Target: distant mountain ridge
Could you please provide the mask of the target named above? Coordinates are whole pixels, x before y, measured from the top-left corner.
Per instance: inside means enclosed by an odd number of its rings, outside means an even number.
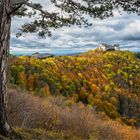
[[[48,53],[43,53],[35,52],[37,53],[34,53],[30,56],[32,57],[39,58],[42,59],[40,58],[44,59],[43,58],[51,57],[55,56],[55,55]]]
[[[49,57],[60,56],[75,56],[83,53],[74,53],[61,55],[56,55],[49,53],[41,53],[37,52],[35,53],[34,53],[30,56],[32,57],[42,59]]]

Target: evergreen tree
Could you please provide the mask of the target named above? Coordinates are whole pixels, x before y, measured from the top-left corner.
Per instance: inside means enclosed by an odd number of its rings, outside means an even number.
[[[39,3],[34,3],[29,0],[0,0],[0,134],[7,136],[10,136],[13,132],[11,128],[7,122],[6,109],[6,94],[7,90],[6,86],[7,80],[7,71],[8,59],[10,39],[10,37],[11,17],[14,16],[22,17],[23,16],[32,17],[36,15],[36,19],[30,23],[26,23],[22,26],[20,32],[16,35],[20,36],[20,35],[25,32],[36,33],[41,37],[45,37],[45,35],[51,35],[50,29],[54,29],[63,27],[64,26],[76,25],[80,26],[84,25],[85,26],[89,26],[91,25],[84,17],[86,14],[94,18],[99,18],[103,19],[108,17],[113,16],[113,10],[116,9],[122,9],[125,11],[130,12],[128,13],[134,12],[139,14],[140,10],[140,0],[47,0],[50,1],[54,6],[54,7],[58,9],[57,12],[50,12],[44,9],[42,5]],[[28,11],[28,7],[32,9],[32,12]]]

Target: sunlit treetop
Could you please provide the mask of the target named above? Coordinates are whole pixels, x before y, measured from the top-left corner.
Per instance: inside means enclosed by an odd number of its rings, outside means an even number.
[[[29,33],[34,33],[36,32],[39,36],[44,37],[46,36],[44,35],[51,35],[50,29],[55,29],[60,28],[64,26],[69,26],[74,25],[83,26],[87,27],[93,25],[91,24],[90,24],[86,18],[87,16],[85,15],[89,15],[91,18],[95,18],[104,19],[114,15],[113,14],[113,13],[115,9],[119,11],[125,11],[129,13],[135,13],[140,14],[140,0],[49,0],[47,1],[45,6],[40,3],[34,3],[29,0],[11,0],[11,8],[12,8],[11,12],[13,16],[16,16],[21,17],[26,16],[32,19],[30,23],[25,23],[21,28],[19,34],[18,32],[18,36],[22,35],[22,33],[26,33],[31,32]],[[46,7],[48,2],[52,4],[55,9],[53,12],[50,12],[44,8]],[[0,0],[0,5],[1,4],[3,0]]]

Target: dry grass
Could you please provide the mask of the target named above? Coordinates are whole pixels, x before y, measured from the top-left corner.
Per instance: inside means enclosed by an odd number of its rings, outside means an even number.
[[[65,132],[71,136],[75,136],[80,137],[85,139],[96,140],[140,140],[140,130],[137,130],[133,128],[123,125],[116,121],[112,121],[108,119],[104,119],[99,115],[96,114],[92,107],[88,106],[86,106],[81,103],[74,104],[62,97],[49,97],[45,99],[39,98],[40,97],[35,97],[26,93],[20,93],[16,90],[9,90],[8,97],[9,102],[8,105],[8,116],[10,124],[15,127],[20,127],[23,131],[20,132],[28,131],[25,129],[32,130],[38,128],[43,131],[43,136],[46,131],[52,131],[60,134],[63,132]]]

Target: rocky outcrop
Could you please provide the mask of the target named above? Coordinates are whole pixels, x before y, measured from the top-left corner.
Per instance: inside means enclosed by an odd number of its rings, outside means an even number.
[[[116,51],[120,50],[119,45],[117,44],[112,45],[104,44],[99,44],[101,45],[97,46],[97,49],[101,51]]]

